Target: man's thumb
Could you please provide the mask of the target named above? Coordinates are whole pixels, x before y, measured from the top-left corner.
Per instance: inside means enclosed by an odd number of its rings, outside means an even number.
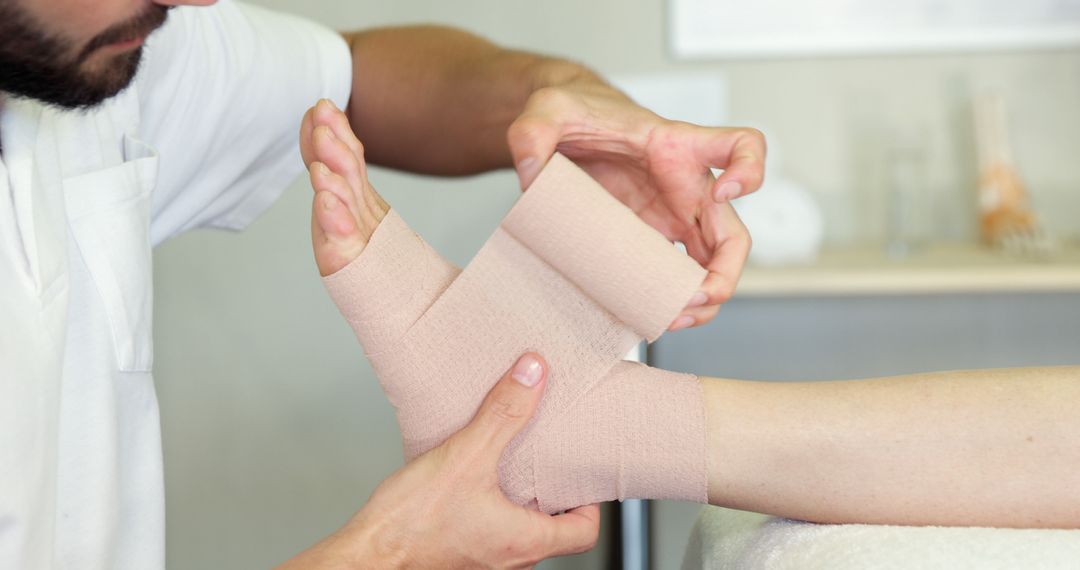
[[[472,421],[459,434],[465,444],[491,451],[496,463],[506,446],[528,423],[539,403],[546,374],[546,364],[540,356],[534,353],[526,353],[503,376],[494,386],[483,401]]]
[[[521,185],[522,190],[527,189],[536,178],[546,162],[554,153],[560,137],[560,132],[558,124],[538,114],[524,114],[511,124],[507,132],[507,141]]]

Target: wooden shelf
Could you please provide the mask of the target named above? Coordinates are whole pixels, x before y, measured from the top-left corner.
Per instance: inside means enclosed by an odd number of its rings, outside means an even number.
[[[1063,247],[1043,258],[1036,259],[1013,256],[972,245],[935,245],[920,250],[900,259],[890,258],[883,249],[825,250],[814,265],[769,268],[747,267],[737,291],[736,297],[857,296],[970,293],[1080,292],[1080,246]]]

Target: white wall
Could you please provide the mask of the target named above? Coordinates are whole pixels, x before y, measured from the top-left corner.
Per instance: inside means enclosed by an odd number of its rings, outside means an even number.
[[[168,510],[168,561],[171,568],[264,567],[282,560],[336,528],[361,505],[377,483],[401,463],[393,416],[350,332],[323,294],[310,257],[308,235],[310,187],[296,183],[273,209],[242,235],[199,232],[167,244],[156,251],[156,374],[163,416]],[[729,63],[672,63],[666,55],[664,0],[511,2],[406,0],[374,2],[264,0],[260,3],[305,14],[341,29],[402,22],[441,22],[463,26],[505,44],[571,57],[613,74],[677,68],[721,71],[730,79],[734,121],[766,127],[783,148],[784,169],[815,191],[827,206],[831,242],[879,239],[883,203],[861,164],[868,143],[890,129],[914,131],[927,142],[944,235],[970,235],[970,144],[955,126],[964,122],[963,104],[970,86],[998,85],[1012,101],[1017,158],[1036,198],[1054,228],[1077,237],[1075,214],[1080,206],[1080,105],[1080,55],[1076,52]],[[516,197],[516,180],[509,172],[449,182],[375,170],[374,184],[434,245],[458,263],[465,263]],[[679,559],[694,506],[658,505],[658,568],[668,568]],[[551,568],[598,567],[601,553],[552,563]],[[712,332],[755,322],[755,316],[719,318]],[[791,327],[809,326],[822,315],[795,312]],[[753,370],[754,361],[731,354],[736,370]],[[880,304],[886,313],[903,309]]]

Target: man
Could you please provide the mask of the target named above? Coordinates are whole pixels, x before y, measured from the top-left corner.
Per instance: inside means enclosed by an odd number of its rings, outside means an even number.
[[[150,247],[193,227],[242,228],[267,206],[302,168],[295,136],[303,110],[323,96],[345,107],[372,163],[431,174],[458,175],[514,165],[525,188],[558,146],[667,237],[682,243],[711,273],[672,329],[709,322],[735,287],[750,241],[727,201],[760,186],[765,143],[755,130],[705,128],[665,120],[642,109],[580,65],[503,49],[461,31],[430,27],[376,30],[338,35],[308,22],[244,5],[210,0],[0,0],[0,406],[0,567],[156,568],[164,565],[164,504],[158,412],[152,378]],[[596,510],[589,507],[555,518],[514,509],[499,493],[493,466],[483,475],[454,471],[464,458],[495,457],[535,406],[542,381],[515,382],[509,372],[466,430],[389,479],[351,523],[297,560],[302,565],[368,565],[389,552],[411,551],[411,560],[440,567],[461,564],[526,565],[547,556],[588,548],[596,533]],[[453,515],[475,521],[453,537],[415,526],[416,521],[438,521]],[[459,500],[434,500],[440,491]],[[726,169],[717,181],[709,167]],[[397,523],[394,533],[374,532]]]

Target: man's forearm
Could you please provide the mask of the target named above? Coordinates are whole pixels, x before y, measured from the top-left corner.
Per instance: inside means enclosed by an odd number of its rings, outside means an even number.
[[[1080,367],[949,372],[860,381],[805,383],[774,383],[705,379],[703,384],[710,418],[710,503],[820,522],[844,522],[1077,528],[1080,524],[1080,417]]]
[[[577,81],[602,81],[588,69],[570,62],[502,48],[480,38],[457,29],[429,26],[378,29],[344,34],[353,52],[354,75],[352,96],[347,111],[353,126],[365,147],[366,158],[372,163],[416,172],[444,175],[464,175],[513,165],[506,141],[507,127],[519,116],[527,100],[537,89]]]

